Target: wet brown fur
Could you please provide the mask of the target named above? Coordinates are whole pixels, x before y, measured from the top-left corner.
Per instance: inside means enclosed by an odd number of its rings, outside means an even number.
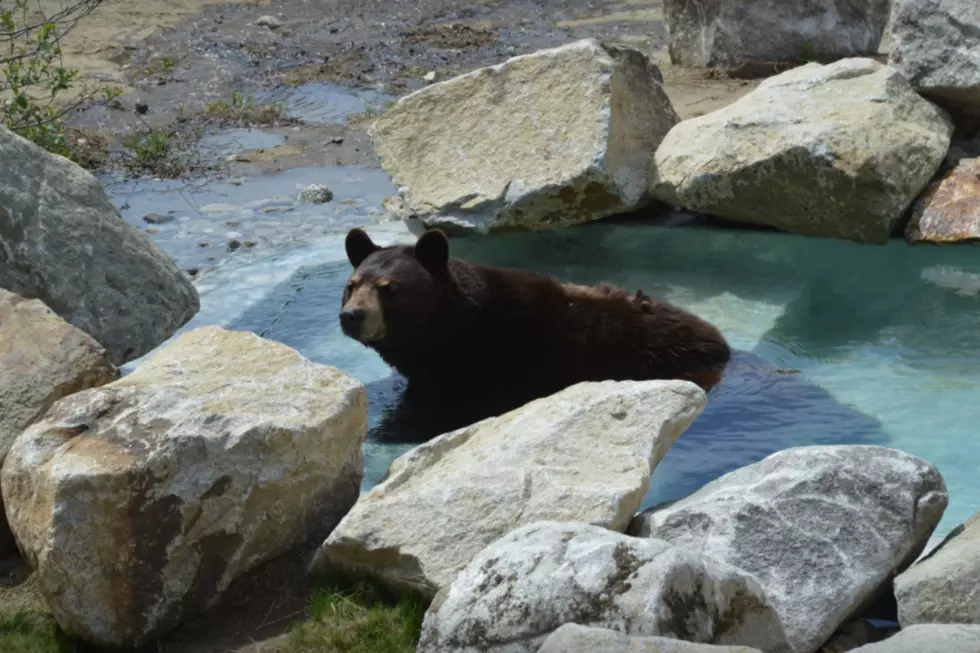
[[[556,392],[580,381],[667,379],[688,379],[708,392],[719,383],[732,352],[721,333],[712,325],[690,313],[637,291],[635,295],[604,282],[593,287],[559,282],[551,277],[528,271],[485,266],[450,257],[448,240],[440,231],[427,231],[414,246],[379,247],[357,228],[348,235],[347,249],[357,283],[345,289],[344,304],[346,309],[360,288],[368,288],[381,308],[385,337],[365,343],[416,386],[425,386],[448,398],[455,394],[507,396],[514,405]]]

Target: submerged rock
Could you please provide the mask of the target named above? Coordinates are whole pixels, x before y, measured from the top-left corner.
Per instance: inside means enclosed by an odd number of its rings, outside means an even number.
[[[679,119],[665,93],[661,73],[645,54],[630,48],[607,45],[588,39],[522,56],[424,88],[401,99],[377,120],[372,132],[382,164],[398,185],[407,187],[405,196],[413,212],[429,226],[456,229],[546,228],[581,223],[646,205],[650,159],[666,133]]]
[[[906,237],[909,242],[918,243],[948,244],[962,242],[980,242],[980,158],[961,159],[954,168],[932,183],[928,189],[914,204],[909,223],[906,229]]]
[[[964,128],[980,129],[980,20],[980,4],[974,0],[894,0],[895,4],[888,63],[902,74],[919,93],[947,108]]]
[[[26,300],[18,295],[0,289],[0,464],[17,437],[58,399],[82,390],[110,383],[119,377],[119,372],[107,359],[104,348],[89,335],[65,321],[39,300]],[[0,555],[12,551],[13,541],[0,498]]]
[[[944,541],[926,557],[897,577],[894,582],[900,623],[904,626],[925,623],[957,623],[980,624],[980,513],[955,529]]]
[[[249,334],[208,327],[185,333],[120,381],[62,399],[15,442],[8,455],[0,479],[12,530],[30,565],[37,570],[38,587],[59,625],[68,633],[102,647],[138,647],[215,604],[233,580],[317,532],[321,537],[356,501],[362,476],[361,446],[366,432],[366,394],[359,382],[334,369],[309,362],[288,347]]]
[[[560,627],[547,638],[537,653],[763,653],[757,649],[740,646],[731,647],[687,642],[673,638],[630,636],[619,631],[602,628],[588,627],[570,623]]]
[[[950,625],[930,624],[928,625],[918,625],[903,629],[885,640],[855,649],[853,653],[974,653],[980,650],[980,625]]]
[[[776,453],[759,462],[722,476],[688,497],[662,507],[655,507],[639,515],[628,530],[631,535],[661,539],[693,554],[731,564],[756,578],[777,610],[794,651],[804,653],[815,651],[838,627],[872,600],[892,576],[909,565],[922,551],[949,502],[945,484],[936,468],[917,457],[892,449],[875,446],[801,446]]]
[[[702,0],[664,0],[664,14],[668,35],[668,50],[672,63],[685,66],[704,67],[733,67],[752,62],[798,61],[805,58],[824,61],[877,52],[890,15],[890,0],[840,0],[830,3],[819,0]]]
[[[417,653],[534,653],[551,633],[566,623],[613,628],[634,636],[663,636],[695,642],[753,646],[769,653],[789,651],[782,628],[762,589],[749,576],[731,567],[657,540],[634,538],[599,527],[571,523],[539,522],[516,529],[478,553],[451,585],[438,594],[424,619]]]
[[[830,65],[807,64],[766,80],[755,90],[724,109],[679,123],[667,136],[655,157],[651,190],[656,198],[693,210],[736,221],[764,225],[801,235],[834,237],[867,243],[884,244],[901,219],[906,209],[930,181],[944,159],[951,140],[952,124],[943,110],[918,96],[898,72],[869,59],[846,59]]]
[[[173,334],[199,311],[199,299],[195,288],[168,256],[148,236],[124,221],[106,196],[101,184],[88,172],[66,159],[48,152],[0,126],[0,240],[0,286],[28,298],[39,298],[62,318],[94,337],[106,350],[112,363],[117,366],[146,354]]]
[[[650,474],[672,445],[704,408],[707,396],[695,385],[684,381],[606,382],[579,384],[500,416],[440,436],[395,459],[383,481],[362,498],[318,550],[313,568],[317,573],[338,569],[373,577],[393,586],[415,588],[431,595],[449,584],[469,561],[492,541],[521,525],[542,520],[573,521],[594,524],[615,530],[625,530],[648,488]]]
[[[327,203],[333,199],[334,195],[333,191],[326,186],[321,184],[311,184],[301,191],[297,199],[298,203],[317,204]]]

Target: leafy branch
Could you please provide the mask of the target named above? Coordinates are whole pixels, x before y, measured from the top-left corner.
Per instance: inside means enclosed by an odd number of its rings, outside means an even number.
[[[49,16],[45,12],[40,0],[0,0],[0,122],[11,130],[52,152],[71,158],[72,154],[67,132],[64,122],[68,115],[83,105],[94,102],[109,102],[121,94],[120,88],[104,85],[87,86],[79,84],[78,71],[65,66],[60,42],[82,19],[100,6],[104,0],[75,0]],[[70,91],[76,91],[69,101],[62,101],[63,96]]]

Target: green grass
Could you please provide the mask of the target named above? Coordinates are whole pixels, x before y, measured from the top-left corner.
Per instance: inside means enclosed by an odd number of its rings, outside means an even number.
[[[415,653],[428,601],[416,596],[396,598],[384,591],[366,584],[334,579],[338,582],[317,586],[308,600],[305,614],[298,617],[273,647],[255,647],[259,651],[274,650],[280,653]],[[77,640],[67,637],[59,628],[38,594],[34,577],[16,587],[0,587],[0,653],[91,653],[96,650]],[[160,650],[169,650],[165,636],[160,643]],[[226,648],[214,648],[213,653],[225,653]]]
[[[53,619],[49,616],[31,612],[24,611],[8,616],[0,617],[0,650],[4,653],[76,653],[80,651],[78,643],[66,637],[57,626]]]
[[[286,639],[285,653],[413,653],[416,648],[427,603],[416,597],[403,598],[395,602],[375,595],[369,590],[339,591],[330,587],[321,587],[315,591],[308,608],[308,619],[296,625]]]

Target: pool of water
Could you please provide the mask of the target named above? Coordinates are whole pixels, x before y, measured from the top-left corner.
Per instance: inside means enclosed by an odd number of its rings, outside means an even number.
[[[980,488],[975,484],[980,458],[980,438],[976,437],[980,414],[980,256],[972,248],[913,248],[898,240],[880,248],[752,230],[726,230],[709,227],[605,223],[540,234],[513,234],[453,240],[454,255],[492,264],[531,268],[583,283],[605,280],[671,300],[718,324],[738,352],[723,384],[713,392],[706,410],[673,447],[655,473],[643,507],[685,496],[714,478],[788,447],[811,444],[861,443],[891,446],[919,455],[938,466],[950,489],[951,503],[936,534],[941,536],[980,509]],[[258,251],[219,268],[201,283],[202,311],[186,328],[217,323],[232,329],[250,330],[295,348],[311,359],[346,370],[368,385],[370,418],[364,490],[378,482],[393,459],[411,446],[387,444],[376,435],[384,414],[398,399],[401,383],[374,353],[340,334],[336,318],[343,284],[350,270],[343,253],[343,232],[290,249]],[[412,238],[392,225],[392,238]]]

